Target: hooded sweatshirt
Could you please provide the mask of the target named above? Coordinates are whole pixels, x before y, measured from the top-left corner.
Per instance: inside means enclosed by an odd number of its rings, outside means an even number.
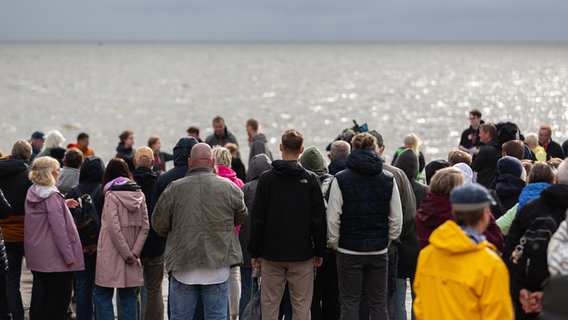
[[[319,150],[315,147],[312,146],[305,149],[300,158],[299,161],[302,167],[315,173],[316,175],[321,176],[328,173],[327,164],[323,156]]]
[[[83,270],[84,266],[82,245],[72,216],[62,196],[54,186],[42,186],[34,185],[28,190],[25,207],[26,212],[25,219],[24,247],[26,254],[26,263],[29,270],[40,272],[66,272]]]
[[[488,319],[492,320],[513,319],[512,303],[509,292],[509,275],[505,265],[491,244],[486,241],[475,244],[455,222],[447,221],[432,233],[430,240],[431,244],[420,252],[414,284],[416,295],[414,303],[414,311],[417,319]]]
[[[27,164],[24,160],[11,158],[2,158],[0,161],[0,188],[4,193],[6,199],[13,208],[8,218],[0,221],[0,224],[5,241],[9,243],[24,242],[24,207],[26,196],[28,189],[32,184],[28,178],[29,168]]]
[[[252,144],[250,148],[249,157],[249,165],[250,167],[250,162],[254,156],[263,153],[261,154],[266,154],[271,161],[273,160],[273,157],[271,152],[268,147],[268,142],[265,135],[261,133],[257,134],[252,140]]]
[[[126,264],[126,259],[130,257],[139,257],[148,233],[149,227],[147,208],[144,195],[139,186],[130,180],[125,182],[122,176],[105,185],[105,201],[101,223],[101,227],[97,249],[97,260],[95,282],[99,286],[115,288],[138,287],[144,284],[141,264],[137,263],[132,265]]]

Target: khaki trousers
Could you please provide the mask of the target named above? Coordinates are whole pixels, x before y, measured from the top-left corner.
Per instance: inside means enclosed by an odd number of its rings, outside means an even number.
[[[262,259],[261,266],[261,300],[262,316],[263,320],[278,320],[279,309],[286,282],[287,281],[290,294],[290,298],[293,312],[293,320],[309,320],[313,293],[314,273],[313,260],[311,259],[305,261],[293,262],[289,262],[271,261]]]

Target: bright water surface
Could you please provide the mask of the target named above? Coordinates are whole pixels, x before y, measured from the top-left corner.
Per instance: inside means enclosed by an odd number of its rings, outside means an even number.
[[[250,116],[259,119],[264,133],[269,137],[273,152],[277,154],[279,137],[286,128],[297,128],[305,135],[305,146],[315,145],[322,150],[343,129],[352,125],[352,118],[383,134],[387,148],[386,155],[389,160],[407,132],[415,132],[422,140],[421,148],[427,161],[446,157],[447,152],[456,148],[461,131],[469,125],[468,110],[479,107],[486,121],[516,121],[524,133],[537,131],[541,123],[552,124],[555,138],[560,143],[568,137],[568,45],[491,44],[246,44],[0,44],[0,149],[8,154],[15,139],[26,138],[35,130],[59,129],[69,142],[74,142],[77,134],[83,130],[91,135],[91,146],[105,161],[114,156],[119,133],[126,128],[135,131],[136,146],[144,145],[151,134],[162,136],[163,150],[169,151],[190,125],[200,125],[203,138],[212,132],[211,119],[218,114],[225,117],[228,128],[238,137],[245,159],[248,154],[244,124]]]

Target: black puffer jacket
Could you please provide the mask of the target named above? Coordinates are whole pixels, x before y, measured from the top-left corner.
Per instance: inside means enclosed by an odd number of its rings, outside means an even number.
[[[133,179],[141,188],[145,196],[147,207],[150,208],[152,204],[152,199],[158,174],[151,169],[143,167],[139,167],[132,172]],[[151,226],[143,248],[139,257],[150,257],[159,256],[161,253],[161,245],[164,238],[157,234]],[[148,216],[150,222],[151,220],[152,212],[148,209]]]
[[[505,173],[499,175],[494,189],[496,194],[497,194],[498,200],[501,204],[501,206],[497,204],[491,207],[491,211],[496,219],[500,217],[507,211],[515,205],[519,200],[519,196],[521,192],[526,185],[526,182],[520,178],[511,174]]]
[[[129,169],[131,172],[135,169],[134,166],[133,160],[135,155],[135,152],[132,147],[126,147],[121,141],[116,148],[117,153],[115,157],[123,159],[128,165]]]

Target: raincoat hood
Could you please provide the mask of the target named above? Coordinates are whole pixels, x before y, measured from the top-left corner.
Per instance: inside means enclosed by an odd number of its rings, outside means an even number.
[[[83,162],[80,169],[79,179],[79,183],[94,182],[100,183],[102,181],[105,169],[104,163],[103,163],[102,159],[96,156],[88,156]]]
[[[382,161],[380,157],[373,150],[363,149],[359,149],[354,151],[349,155],[347,163],[347,167],[353,170],[358,173],[365,175],[371,175],[380,173],[382,170]]]
[[[454,221],[448,220],[433,231],[430,237],[430,245],[442,250],[449,252],[451,254],[459,254],[482,250],[489,248],[495,251],[495,247],[487,241],[483,241],[477,244],[474,243]]]
[[[173,150],[174,164],[175,167],[181,166],[182,167],[188,167],[188,160],[190,156],[191,150],[194,145],[198,143],[196,139],[192,137],[181,137],[178,141]]]

